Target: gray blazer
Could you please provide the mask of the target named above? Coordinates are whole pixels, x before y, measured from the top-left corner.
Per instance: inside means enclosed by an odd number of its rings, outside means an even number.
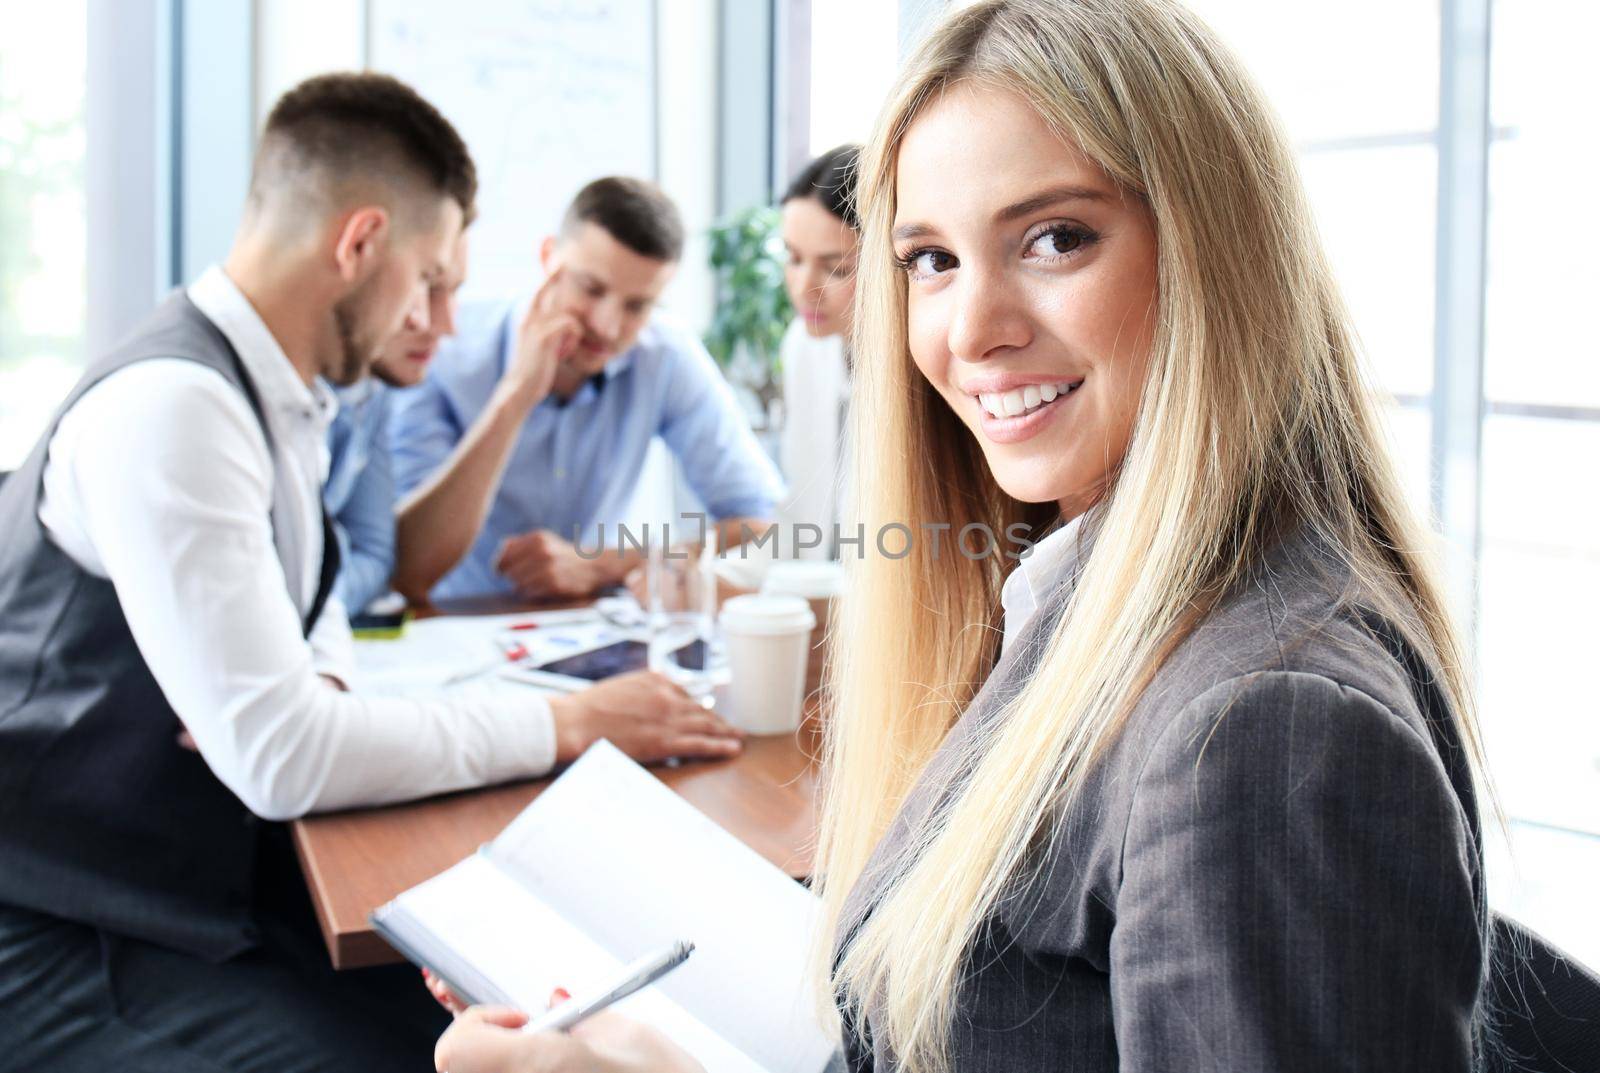
[[[952,1032],[954,1068],[964,1073],[1053,1070],[1158,1073],[1462,1072],[1475,1068],[1475,1020],[1488,951],[1480,840],[1469,772],[1440,694],[1394,628],[1367,611],[1362,592],[1321,545],[1300,534],[1281,543],[1255,579],[1213,611],[1152,678],[1120,738],[1069,810],[1047,821],[1035,862],[989,920],[965,970]],[[844,938],[870,912],[908,832],[950,788],[952,760],[1028,677],[1070,591],[1075,567],[1069,562],[1045,607],[1006,654],[929,768],[846,904]],[[899,1065],[874,1039],[871,1014],[846,1033],[849,1068],[888,1073]]]

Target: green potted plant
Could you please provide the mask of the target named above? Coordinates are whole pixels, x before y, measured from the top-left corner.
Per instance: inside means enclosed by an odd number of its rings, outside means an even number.
[[[717,284],[718,305],[703,342],[735,388],[746,391],[755,426],[769,431],[775,423],[781,389],[780,343],[794,314],[784,283],[784,253],[780,232],[780,210],[764,205],[742,210],[710,229],[710,262]]]

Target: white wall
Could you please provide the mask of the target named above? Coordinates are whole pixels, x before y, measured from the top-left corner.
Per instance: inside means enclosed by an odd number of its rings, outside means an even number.
[[[86,226],[91,248],[87,259],[86,354],[99,356],[146,314],[167,289],[171,276],[169,199],[170,177],[166,165],[170,150],[161,118],[171,107],[170,83],[160,75],[170,58],[164,44],[171,30],[158,3],[152,0],[92,0],[87,17],[86,160]]]
[[[366,4],[361,0],[254,0],[255,87],[253,111],[255,131],[259,131],[273,104],[285,91],[311,75],[333,71],[363,69],[366,65]]]
[[[658,103],[658,181],[680,208],[690,239],[679,273],[666,295],[666,307],[698,332],[708,327],[714,304],[714,284],[708,264],[707,232],[716,212],[717,136],[717,0],[658,0]]]
[[[657,110],[658,182],[679,207],[688,237],[682,264],[663,299],[663,308],[700,335],[709,325],[715,302],[714,278],[708,265],[709,245],[706,231],[715,220],[718,164],[718,51],[717,47],[718,15],[716,0],[657,0]],[[635,527],[645,522],[670,520],[676,512],[699,509],[664,444],[658,440],[651,447],[626,524]]]

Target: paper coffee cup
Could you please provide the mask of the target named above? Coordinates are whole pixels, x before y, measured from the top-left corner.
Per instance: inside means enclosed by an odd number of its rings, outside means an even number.
[[[724,603],[719,617],[730,673],[724,716],[734,725],[752,734],[792,733],[799,727],[802,716],[811,631],[816,619],[805,598],[783,595],[753,594],[732,597]]]
[[[809,645],[805,691],[808,697],[820,688],[826,657],[826,637],[834,599],[842,594],[844,586],[844,563],[823,561],[785,561],[772,564],[764,580],[761,591],[765,594],[799,596],[807,600],[816,619]]]

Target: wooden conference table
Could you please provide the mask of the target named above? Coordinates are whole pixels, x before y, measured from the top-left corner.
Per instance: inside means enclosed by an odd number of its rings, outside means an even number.
[[[326,814],[293,822],[293,840],[335,969],[358,968],[403,960],[370,928],[369,913],[396,895],[464,859],[494,837],[551,782],[549,777],[391,806]],[[815,832],[816,746],[814,735],[804,728],[799,734],[749,738],[741,755],[730,760],[687,762],[675,767],[657,766],[651,770],[686,800],[788,874],[799,879],[810,875]],[[549,609],[553,606],[464,600],[444,607],[442,613],[498,613]]]

